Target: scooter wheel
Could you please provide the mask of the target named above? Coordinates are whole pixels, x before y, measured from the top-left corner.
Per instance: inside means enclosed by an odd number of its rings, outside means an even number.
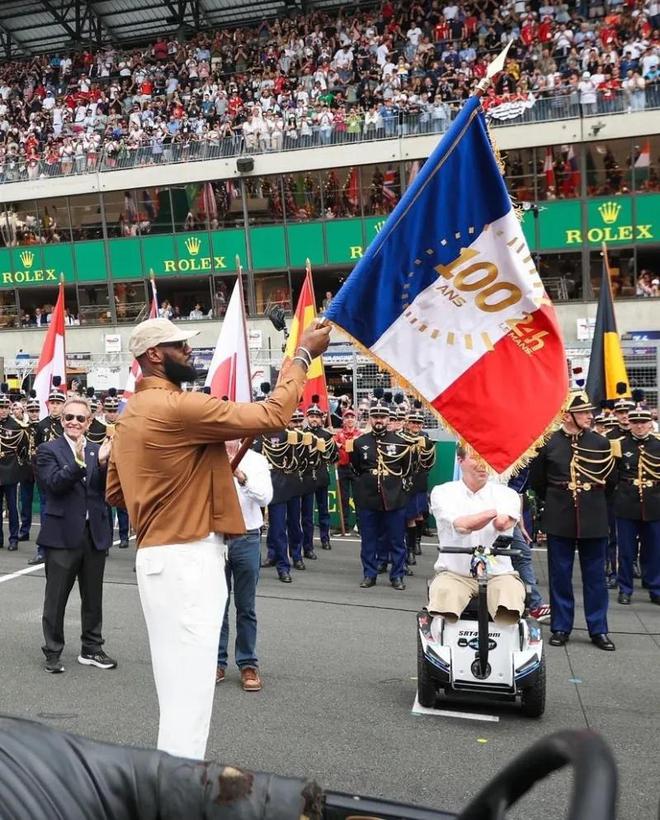
[[[437,697],[437,686],[430,673],[419,634],[417,632],[417,687],[419,704],[423,707],[432,709],[435,705]]]
[[[521,710],[523,715],[527,717],[536,718],[542,716],[545,710],[546,692],[546,677],[545,654],[543,651],[541,658],[541,662],[536,681],[533,685],[522,690],[521,695]]]

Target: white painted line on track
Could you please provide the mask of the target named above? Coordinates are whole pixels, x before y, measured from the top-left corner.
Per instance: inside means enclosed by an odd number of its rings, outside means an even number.
[[[27,567],[10,574],[0,576],[0,583],[2,583],[17,578],[43,568],[44,564],[40,563],[32,566]],[[113,546],[117,546],[121,540],[113,541]],[[129,540],[135,540],[135,535],[129,537]]]
[[[422,707],[419,703],[417,696],[416,697],[411,712],[420,715],[431,715],[441,717],[447,717],[488,722],[499,722],[500,716],[467,712],[444,710]]]

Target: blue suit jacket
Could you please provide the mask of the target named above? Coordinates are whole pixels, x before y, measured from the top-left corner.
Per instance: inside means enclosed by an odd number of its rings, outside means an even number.
[[[45,512],[42,525],[36,541],[40,546],[58,548],[76,548],[82,543],[87,516],[94,545],[98,550],[107,550],[112,544],[112,530],[105,500],[106,466],[101,467],[98,462],[99,446],[88,441],[85,447],[86,468],[77,465],[72,451],[66,439],[62,437],[38,446],[36,457],[36,472],[39,485],[45,495]]]

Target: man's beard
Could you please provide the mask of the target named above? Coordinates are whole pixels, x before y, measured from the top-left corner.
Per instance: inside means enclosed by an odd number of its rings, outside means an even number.
[[[165,374],[168,380],[180,387],[183,382],[192,382],[196,379],[197,372],[192,365],[184,364],[175,361],[168,356],[165,356],[163,364]]]

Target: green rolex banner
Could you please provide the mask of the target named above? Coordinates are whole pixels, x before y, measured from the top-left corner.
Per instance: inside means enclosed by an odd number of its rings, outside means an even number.
[[[630,396],[630,388],[615,317],[609,265],[606,246],[603,244],[603,267],[600,291],[586,387],[586,391],[593,404],[597,407],[603,406],[603,402]]]

